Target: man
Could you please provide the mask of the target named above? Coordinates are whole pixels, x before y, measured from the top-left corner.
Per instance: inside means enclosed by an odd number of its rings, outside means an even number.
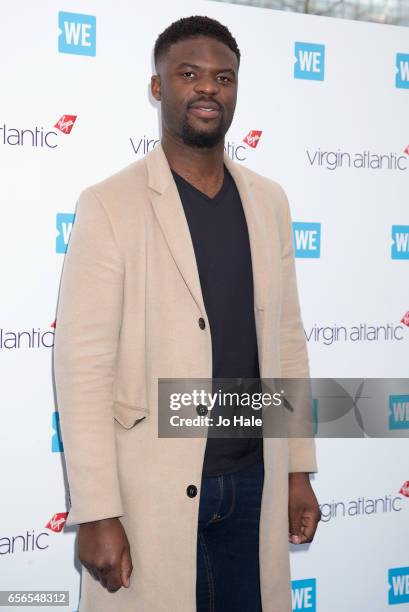
[[[161,102],[162,142],[143,159],[82,192],[64,264],[58,307],[54,356],[56,389],[71,501],[67,525],[79,524],[78,555],[83,567],[80,612],[190,612],[197,611],[289,612],[291,608],[288,542],[312,542],[320,515],[308,473],[317,471],[313,438],[218,439],[209,437],[170,438],[158,437],[158,379],[230,377],[308,377],[308,361],[297,296],[290,215],[286,196],[278,184],[232,162],[224,152],[224,137],[232,121],[236,103],[240,52],[228,29],[208,17],[189,17],[171,24],[157,39],[154,52],[156,71],[151,83],[152,97]]]

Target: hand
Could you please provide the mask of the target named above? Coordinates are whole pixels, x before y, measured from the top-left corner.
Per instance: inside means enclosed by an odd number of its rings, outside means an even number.
[[[129,578],[133,570],[129,543],[125,531],[118,517],[99,520],[80,524],[78,543],[78,557],[80,561],[88,570],[94,578],[98,580],[110,592],[115,592],[123,586],[129,587]]]
[[[294,544],[300,544],[313,541],[318,522],[321,518],[321,513],[318,503],[310,482],[308,472],[295,472],[289,474],[289,503],[288,507],[289,517],[289,541]]]

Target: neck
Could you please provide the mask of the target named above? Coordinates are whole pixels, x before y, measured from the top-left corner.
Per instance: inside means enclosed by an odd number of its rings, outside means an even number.
[[[185,178],[194,182],[210,181],[211,182],[219,182],[224,172],[223,162],[224,152],[224,139],[212,148],[202,148],[189,146],[178,140],[169,134],[163,133],[161,143],[168,162],[171,169]]]

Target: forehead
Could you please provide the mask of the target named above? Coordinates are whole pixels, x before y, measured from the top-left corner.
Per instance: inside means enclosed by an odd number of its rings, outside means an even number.
[[[174,67],[181,63],[191,63],[204,68],[225,69],[230,68],[237,71],[238,67],[237,57],[233,51],[225,44],[213,38],[205,36],[196,36],[172,44],[169,48],[163,59],[166,63],[168,67]]]

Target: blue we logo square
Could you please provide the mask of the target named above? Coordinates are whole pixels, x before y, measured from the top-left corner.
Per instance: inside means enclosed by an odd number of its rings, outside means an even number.
[[[396,73],[395,84],[396,88],[409,89],[409,54],[396,53]]]
[[[318,406],[319,408],[318,400],[319,402],[318,398],[313,398],[313,415],[314,431],[314,435],[317,435],[318,433]]]
[[[58,14],[59,35],[58,44],[58,52],[63,53],[92,56],[96,55],[96,16],[60,11]]]
[[[53,432],[51,440],[51,451],[60,453],[64,451],[63,444],[61,436],[60,427],[59,414],[56,410],[52,415],[52,426]]]
[[[293,222],[292,225],[293,229],[294,253],[296,258],[320,258],[321,250],[321,223],[301,222]]]
[[[389,586],[388,601],[389,605],[409,603],[409,567],[401,567],[399,568],[390,568],[388,571],[388,588]]]
[[[402,394],[404,395],[389,395],[389,430],[404,429],[409,429],[409,395]]]
[[[56,253],[66,253],[67,248],[72,228],[74,222],[75,214],[73,213],[57,213],[56,218],[56,226],[58,234],[56,240]]]
[[[295,53],[294,78],[301,79],[324,81],[325,57],[325,45],[312,43],[300,42],[295,42]]]
[[[311,579],[293,580],[291,584],[292,592],[292,608],[293,612],[316,612],[316,578],[309,578]]]
[[[391,259],[409,259],[409,226],[401,225],[392,225],[392,236]]]

